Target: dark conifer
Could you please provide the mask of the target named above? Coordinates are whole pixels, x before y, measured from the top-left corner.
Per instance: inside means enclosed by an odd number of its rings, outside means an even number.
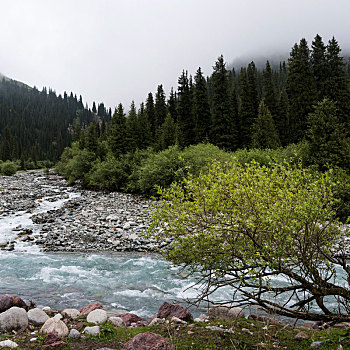
[[[210,108],[208,100],[208,94],[206,86],[206,80],[202,73],[201,68],[198,69],[194,78],[193,99],[193,112],[195,128],[195,140],[197,143],[202,142],[209,139],[209,136],[211,124],[211,117]]]
[[[317,98],[316,88],[310,58],[310,51],[305,39],[301,39],[300,44],[295,44],[291,52],[288,62],[289,66],[289,70],[287,78],[287,91],[289,103],[289,142],[297,142],[301,140],[305,137],[307,126],[307,115],[313,110],[313,106]]]

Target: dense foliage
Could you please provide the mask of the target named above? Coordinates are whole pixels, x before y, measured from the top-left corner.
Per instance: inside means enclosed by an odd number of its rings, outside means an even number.
[[[349,278],[350,272],[344,254],[334,255],[334,243],[340,241],[341,233],[334,209],[337,203],[333,195],[334,184],[330,172],[320,173],[287,164],[271,164],[267,167],[254,162],[243,165],[233,158],[230,163],[213,163],[208,172],[202,174],[198,177],[190,177],[178,183],[173,183],[169,189],[160,190],[162,198],[153,216],[154,236],[161,240],[171,237],[173,241],[165,253],[167,258],[176,264],[184,266],[192,274],[200,278],[200,295],[197,301],[206,300],[214,291],[223,286],[230,286],[234,288],[233,301],[238,305],[255,304],[270,312],[303,319],[348,320],[350,309],[350,288],[336,278],[336,268],[342,269]],[[325,303],[325,297],[336,298],[340,308],[332,310]],[[276,278],[285,280],[284,285],[278,287],[273,283]]]

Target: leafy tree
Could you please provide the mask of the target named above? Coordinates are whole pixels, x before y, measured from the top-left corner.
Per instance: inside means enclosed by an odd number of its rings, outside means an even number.
[[[350,289],[348,285],[335,279],[336,269],[343,269],[349,277],[350,270],[344,255],[334,256],[334,242],[341,242],[342,234],[334,217],[333,185],[330,173],[316,174],[311,170],[280,164],[270,164],[269,168],[255,163],[240,165],[234,157],[229,164],[214,163],[207,172],[174,184],[167,190],[160,190],[162,199],[156,209],[152,219],[153,228],[159,227],[163,230],[154,231],[154,236],[161,240],[169,238],[173,241],[163,254],[175,264],[185,267],[190,273],[198,278],[199,294],[198,301],[210,299],[210,295],[220,287],[232,287],[233,303],[237,305],[257,305],[271,313],[311,320],[337,321],[348,320],[350,308]],[[325,303],[326,297],[338,299],[339,309],[331,309]],[[275,285],[275,279],[286,281],[282,285]],[[310,303],[315,303],[314,309],[310,309]]]
[[[211,134],[210,138],[213,144],[221,148],[232,150],[238,146],[237,135],[237,131],[235,128],[235,123],[232,111],[231,99],[228,82],[228,74],[223,56],[221,55],[216,62],[213,68],[212,81],[213,96],[212,97],[212,121]]]
[[[280,146],[280,142],[275,126],[272,116],[267,106],[263,99],[259,106],[258,116],[254,122],[253,128],[252,141],[252,146],[256,148],[270,148],[274,149]]]
[[[295,44],[292,50],[288,61],[289,67],[289,72],[287,78],[287,90],[289,105],[289,142],[299,142],[305,135],[307,127],[307,116],[312,110],[317,97],[316,88],[310,58],[310,50],[309,50],[306,39],[301,39],[300,44]]]

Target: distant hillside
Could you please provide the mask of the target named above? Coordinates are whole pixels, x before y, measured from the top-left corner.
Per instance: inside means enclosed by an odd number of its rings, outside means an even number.
[[[64,96],[57,96],[55,92],[51,90],[47,91],[45,87],[41,92],[37,88],[32,88],[23,83],[11,79],[1,74],[0,85],[0,160],[12,160],[19,159],[26,160],[30,159],[34,161],[41,160],[45,160],[56,161],[62,153],[63,149],[71,144],[73,125],[76,120],[82,125],[90,123],[93,118],[93,114],[90,110],[85,109],[81,98],[79,100],[72,93],[68,96],[65,92]]]

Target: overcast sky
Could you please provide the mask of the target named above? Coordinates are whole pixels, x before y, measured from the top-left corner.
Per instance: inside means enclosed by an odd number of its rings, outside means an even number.
[[[290,52],[291,47],[304,36],[310,44],[317,32],[326,42],[334,35],[342,48],[350,48],[350,0],[163,0],[0,0],[0,72],[9,77],[39,88],[50,87],[58,93],[73,91],[91,106],[92,101],[104,102],[107,107],[114,107],[121,101],[127,110],[133,98],[137,104],[146,99],[148,92],[155,92],[158,84],[163,84],[167,97],[171,86],[177,87],[177,79],[184,68],[194,75],[199,65],[208,76],[218,56],[223,53],[225,60],[229,63],[240,57]]]

